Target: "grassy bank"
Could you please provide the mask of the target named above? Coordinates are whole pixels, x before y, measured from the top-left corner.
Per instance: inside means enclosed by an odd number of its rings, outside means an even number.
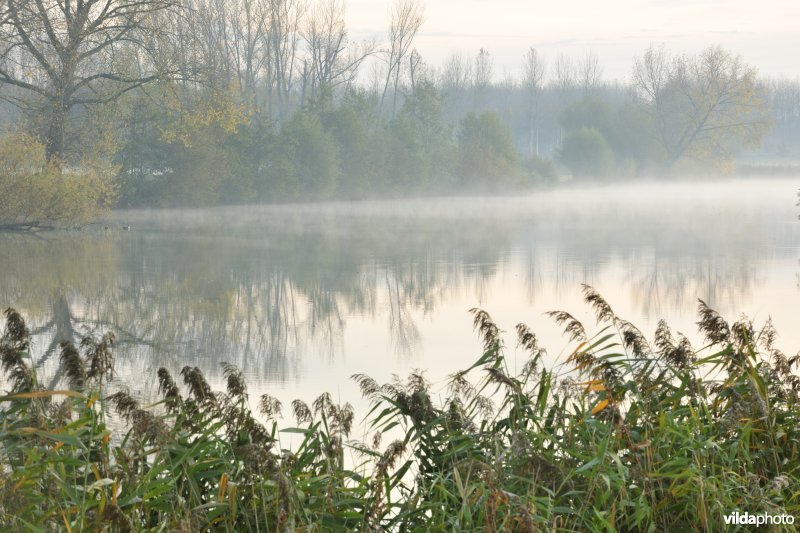
[[[545,369],[535,335],[526,325],[517,325],[518,340],[531,357],[517,376],[508,371],[498,327],[485,312],[473,310],[475,328],[483,345],[482,356],[469,368],[452,374],[446,388],[434,390],[420,373],[382,385],[365,375],[353,376],[372,405],[370,412],[355,414],[349,405],[336,405],[326,393],[309,404],[298,400],[285,407],[267,395],[258,400],[260,414],[252,413],[246,384],[237,368],[224,366],[227,391],[213,392],[198,368],[186,366],[174,378],[168,369],[158,369],[160,402],[143,406],[125,391],[108,390],[113,367],[113,335],[84,339],[79,346],[61,343],[62,390],[44,390],[31,366],[28,329],[19,314],[8,309],[0,354],[9,392],[1,397],[0,458],[0,529],[9,530],[158,530],[327,531],[331,530],[616,531],[722,530],[729,512],[800,515],[799,406],[800,380],[795,372],[800,356],[787,357],[773,346],[777,334],[769,323],[758,329],[746,319],[730,324],[700,301],[698,326],[708,345],[697,349],[661,322],[652,341],[615,314],[600,294],[585,286],[585,299],[597,315],[596,335],[566,312],[551,313],[576,346],[560,368]],[[367,442],[351,440],[351,431],[363,413],[372,438]]]

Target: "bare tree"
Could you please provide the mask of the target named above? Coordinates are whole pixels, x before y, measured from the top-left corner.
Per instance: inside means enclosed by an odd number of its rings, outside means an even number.
[[[375,45],[369,42],[362,43],[361,46],[351,46],[344,21],[345,11],[344,3],[338,0],[326,0],[311,11],[304,27],[303,35],[307,45],[310,61],[311,94],[314,99],[324,90],[332,89],[339,85],[347,85],[353,82],[357,74],[357,69],[365,59],[374,53]]]
[[[597,55],[591,51],[589,51],[578,59],[577,70],[578,81],[585,95],[593,94],[599,86],[602,80],[602,68],[599,64],[599,60]]]
[[[392,13],[389,37],[389,49],[385,52],[387,65],[387,70],[380,102],[380,107],[382,111],[390,85],[393,91],[391,116],[396,115],[397,98],[403,64],[406,57],[412,49],[413,41],[420,28],[423,21],[423,10],[421,4],[416,0],[397,0]]]
[[[427,76],[425,64],[420,53],[415,48],[408,58],[408,66],[411,88],[411,95],[415,94],[418,83],[425,80]]]
[[[460,53],[454,52],[444,62],[440,78],[441,85],[448,91],[463,91],[470,85],[472,78],[472,66],[470,61]]]
[[[301,21],[307,5],[301,0],[269,0],[269,23],[266,36],[268,53],[267,66],[267,79],[268,105],[271,110],[273,103],[273,95],[277,96],[278,110],[278,115],[283,118],[287,112],[294,83],[297,57],[301,32]]]
[[[474,84],[477,89],[485,89],[491,84],[493,73],[493,61],[488,50],[481,48],[475,59],[475,77]]]
[[[266,21],[269,20],[269,5],[267,0],[240,0],[230,3],[230,14],[231,20],[229,33],[230,49],[233,56],[237,81],[239,87],[250,104],[255,104],[259,81],[263,77],[266,66],[266,41],[265,37],[267,29]]]
[[[559,98],[563,99],[575,87],[576,81],[576,70],[573,61],[565,54],[559,53],[554,64],[553,80],[552,80],[558,94]]]
[[[531,47],[526,52],[523,59],[523,67],[522,86],[524,93],[527,108],[529,139],[528,138],[529,153],[538,155],[539,151],[538,134],[538,112],[539,100],[541,96],[545,71],[545,65],[543,60],[535,48]]]
[[[162,74],[151,56],[152,34],[157,31],[151,24],[157,14],[175,6],[174,0],[10,0],[6,0],[0,7],[0,83],[12,85],[22,90],[22,96],[15,99],[15,103],[36,107],[46,118],[45,142],[48,158],[62,159],[65,151],[70,111],[77,106],[101,104],[113,101],[126,92],[156,79]]]

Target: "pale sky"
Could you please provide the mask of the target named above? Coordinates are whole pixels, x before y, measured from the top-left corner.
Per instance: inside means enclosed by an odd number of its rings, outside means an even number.
[[[517,74],[522,55],[529,46],[537,48],[547,60],[552,60],[561,52],[573,55],[585,54],[590,49],[598,56],[606,78],[626,78],[631,70],[632,60],[651,44],[664,44],[672,52],[694,52],[716,43],[740,55],[764,76],[800,78],[800,0],[560,0],[542,1],[508,0],[424,0],[424,22],[415,45],[427,62],[437,67],[454,50],[473,56],[482,47],[488,49],[494,59],[495,78],[502,78],[505,72]],[[347,25],[353,38],[360,39],[368,35],[385,40],[393,0],[347,0]]]

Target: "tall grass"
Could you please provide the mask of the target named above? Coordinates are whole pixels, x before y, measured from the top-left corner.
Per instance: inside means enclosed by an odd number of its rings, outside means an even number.
[[[698,326],[707,343],[699,350],[661,321],[651,342],[630,323],[616,316],[608,303],[592,288],[584,287],[585,299],[598,318],[596,335],[567,312],[550,313],[576,345],[566,361],[548,369],[535,335],[527,325],[517,325],[518,343],[530,356],[519,373],[509,372],[499,328],[485,311],[471,311],[483,346],[482,355],[467,369],[453,373],[444,386],[430,384],[420,372],[382,385],[366,375],[353,376],[371,405],[364,422],[374,438],[367,442],[350,440],[355,414],[349,405],[336,405],[326,393],[309,404],[295,400],[290,409],[294,424],[277,424],[284,407],[268,394],[258,400],[260,414],[252,413],[246,384],[237,368],[224,364],[226,391],[213,391],[198,368],[186,366],[180,372],[181,386],[166,368],[158,369],[160,401],[144,407],[126,391],[108,391],[113,365],[113,336],[84,339],[80,346],[62,343],[61,364],[68,390],[44,390],[31,369],[27,326],[17,313],[8,309],[0,356],[11,391],[2,398],[0,497],[0,528],[9,529],[229,531],[442,530],[503,531],[686,531],[724,529],[724,515],[736,512],[800,515],[798,400],[800,380],[795,372],[800,356],[788,357],[774,347],[776,334],[770,322],[757,330],[745,317],[731,325],[701,301],[698,308]],[[125,432],[114,435],[109,417],[120,417]],[[296,446],[282,446],[280,437],[290,435]]]

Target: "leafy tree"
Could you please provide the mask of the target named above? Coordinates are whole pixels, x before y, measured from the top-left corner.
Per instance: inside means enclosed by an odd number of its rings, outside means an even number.
[[[389,126],[387,133],[389,137],[388,169],[392,188],[396,190],[409,190],[413,191],[441,189],[451,182],[450,175],[454,159],[454,149],[451,130],[444,122],[442,108],[442,99],[432,83],[425,81],[417,84],[416,89],[412,94],[408,95],[398,116]]]
[[[278,194],[293,198],[319,198],[328,196],[335,191],[339,173],[339,159],[336,146],[331,136],[323,127],[318,116],[306,111],[300,111],[283,125],[278,143],[280,148],[273,159],[273,172],[270,177],[275,186]]]
[[[335,143],[339,157],[339,181],[338,192],[346,196],[360,198],[367,196],[374,186],[375,177],[378,172],[377,155],[381,153],[379,142],[371,132],[369,126],[371,121],[360,113],[359,104],[365,103],[358,99],[354,101],[345,101],[338,107],[327,111],[321,114],[320,119],[323,126],[329,133]]]
[[[652,137],[652,125],[649,117],[640,107],[625,103],[615,110],[609,102],[595,97],[587,97],[563,110],[559,117],[559,122],[567,133],[576,133],[585,127],[597,130],[613,152],[614,159],[619,162],[627,162],[631,172],[641,172],[651,168],[663,159],[662,154]]]
[[[617,160],[631,162],[634,166],[634,172],[641,174],[649,173],[657,170],[664,158],[664,152],[660,145],[651,134],[653,127],[651,117],[638,106],[630,102],[626,102],[616,110],[610,128],[602,132],[612,149]]]
[[[721,167],[729,163],[736,150],[746,146],[758,146],[769,127],[768,111],[765,95],[757,82],[755,69],[743,62],[741,58],[719,47],[709,47],[697,55],[670,56],[663,48],[650,47],[641,58],[636,60],[633,72],[633,86],[639,103],[652,120],[654,134],[665,155],[664,165],[670,169],[680,162],[691,162],[705,166]]]
[[[174,83],[160,83],[144,93],[128,98],[126,103],[129,110],[123,121],[128,135],[124,138],[118,158],[123,168],[119,178],[122,190],[121,205],[207,205],[220,202],[230,203],[252,200],[255,194],[254,183],[260,150],[254,147],[261,139],[254,139],[249,109],[238,103],[235,92],[200,88],[190,91],[183,91]]]
[[[482,112],[479,116],[473,113],[467,114],[460,124],[458,138],[460,158],[459,167],[460,176],[465,182],[473,184],[483,183],[493,187],[501,186],[515,181],[518,176],[517,169],[517,163],[518,155],[513,143],[508,125],[503,123],[495,111],[490,110]]]
[[[44,137],[48,158],[64,159],[71,112],[75,107],[96,105],[113,101],[123,94],[158,78],[160,74],[153,61],[149,39],[153,32],[151,25],[157,14],[176,4],[173,0],[86,0],[77,2],[49,0],[7,0],[0,5],[0,82],[12,85],[22,92],[14,102],[35,109],[45,117],[46,125]]]
[[[612,170],[614,161],[612,150],[603,136],[597,129],[585,127],[566,135],[558,156],[561,162],[570,169],[574,178],[603,177],[609,175]]]
[[[605,135],[614,128],[614,111],[609,103],[601,99],[594,97],[587,97],[582,100],[564,109],[559,117],[559,123],[567,132],[580,130],[582,128],[594,128],[601,132]]]

